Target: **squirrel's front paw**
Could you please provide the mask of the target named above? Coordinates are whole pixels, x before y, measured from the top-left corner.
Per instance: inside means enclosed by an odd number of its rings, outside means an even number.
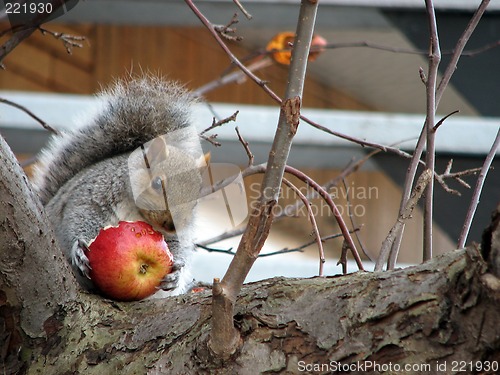
[[[173,267],[171,272],[164,277],[163,279],[160,283],[159,288],[163,290],[168,291],[175,289],[179,286],[179,282],[184,265],[184,263],[182,262],[176,262],[174,261]]]
[[[159,288],[163,290],[168,291],[175,289],[178,285],[180,276],[180,271],[176,271],[168,274],[165,277],[160,283]]]
[[[88,246],[83,240],[79,239],[74,244],[72,250],[72,254],[71,259],[73,267],[77,269],[84,276],[90,280],[90,273],[91,269],[89,260],[87,256],[85,255],[85,251],[88,251]]]

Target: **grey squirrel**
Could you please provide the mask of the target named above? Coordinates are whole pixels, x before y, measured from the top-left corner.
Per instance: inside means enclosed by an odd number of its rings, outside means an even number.
[[[174,259],[173,271],[163,281],[159,287],[173,295],[185,292],[191,280],[187,269],[190,257],[194,250],[194,243],[192,239],[194,212],[201,184],[200,168],[204,163],[203,153],[200,157],[198,134],[192,128],[190,118],[194,97],[179,85],[153,76],[144,76],[116,82],[110,89],[102,91],[98,96],[100,104],[94,114],[80,127],[53,137],[48,146],[42,153],[34,173],[34,186],[53,225],[59,244],[73,268],[80,284],[89,291],[95,291],[94,286],[89,277],[89,264],[83,250],[102,228],[117,225],[119,221],[146,221],[163,234]]]

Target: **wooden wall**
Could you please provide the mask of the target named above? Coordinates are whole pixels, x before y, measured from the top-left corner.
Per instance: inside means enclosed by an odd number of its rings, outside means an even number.
[[[215,79],[229,67],[229,59],[204,28],[184,27],[153,27],[98,25],[74,25],[46,24],[46,28],[58,32],[86,36],[87,40],[83,42],[83,48],[73,48],[71,56],[67,53],[61,41],[50,35],[46,35],[36,32],[9,55],[4,62],[7,70],[0,72],[0,89],[26,90],[86,94],[94,92],[111,81],[130,72],[150,71],[157,72],[184,83],[191,89],[195,89],[202,85]],[[368,109],[368,107],[334,88],[326,87],[310,77],[306,83],[304,102],[305,106],[321,108]],[[208,100],[214,101],[270,105],[275,104],[260,87],[249,81],[242,84],[234,84],[218,89],[207,95]],[[268,82],[278,95],[284,94],[287,72],[284,67],[275,65],[258,72],[259,76]],[[231,47],[238,57],[243,58],[252,52],[232,43]]]

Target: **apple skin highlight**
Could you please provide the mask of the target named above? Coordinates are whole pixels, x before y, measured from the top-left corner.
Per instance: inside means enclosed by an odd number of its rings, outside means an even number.
[[[140,221],[132,222],[120,221],[118,226],[101,229],[98,235],[90,244],[86,252],[91,268],[90,277],[103,296],[119,301],[135,301],[143,299],[153,294],[157,291],[161,281],[172,269],[173,257],[169,250],[162,234],[154,230],[148,223]]]

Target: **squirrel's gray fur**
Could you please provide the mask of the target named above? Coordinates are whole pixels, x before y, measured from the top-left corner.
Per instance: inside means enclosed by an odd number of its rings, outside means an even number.
[[[163,233],[174,258],[174,272],[168,275],[160,287],[174,295],[185,291],[190,279],[185,266],[194,248],[190,232],[191,225],[187,224],[181,241],[171,222],[173,207],[167,207],[166,211],[153,208],[158,198],[153,190],[145,193],[148,208],[138,207],[133,195],[129,174],[129,157],[134,150],[161,135],[190,126],[193,97],[179,85],[153,76],[145,76],[116,82],[112,87],[99,94],[100,105],[95,114],[82,127],[53,137],[48,146],[43,152],[34,174],[34,185],[53,225],[59,243],[73,267],[80,283],[91,292],[95,288],[88,277],[89,265],[83,250],[102,228],[111,225],[117,225],[119,221],[146,221]],[[165,181],[174,196],[180,197],[193,203],[178,209],[176,215],[184,222],[192,221],[194,208],[200,185],[201,178],[198,169],[192,173],[184,173],[175,181]],[[198,141],[196,133],[185,137],[174,147],[168,146],[163,167],[169,170],[184,169],[194,163],[193,155],[187,155]],[[163,174],[163,169],[152,172]]]

